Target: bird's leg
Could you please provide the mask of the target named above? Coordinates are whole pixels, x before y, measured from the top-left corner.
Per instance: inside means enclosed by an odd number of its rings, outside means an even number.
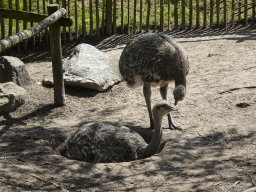
[[[171,117],[170,113],[167,114],[169,124],[169,128],[173,130],[182,130],[182,128],[174,124],[174,123]],[[167,100],[167,92],[168,84],[163,85],[165,86],[160,86],[160,93],[162,97],[162,99]]]
[[[153,129],[154,129],[155,125],[154,126],[154,121],[151,108],[151,104],[150,100],[151,96],[151,84],[146,82],[145,82],[143,87],[143,91],[144,95],[148,110],[149,114],[150,122],[150,128]]]

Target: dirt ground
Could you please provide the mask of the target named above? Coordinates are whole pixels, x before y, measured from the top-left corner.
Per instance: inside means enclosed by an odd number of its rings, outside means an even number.
[[[56,108],[53,104],[53,87],[46,87],[41,84],[43,78],[51,68],[51,60],[49,51],[28,52],[24,54],[11,53],[26,63],[33,84],[25,88],[30,93],[30,100],[11,114],[17,119],[6,124],[0,116],[0,191],[134,191],[139,192],[158,191],[185,192],[189,191],[230,192],[240,192],[256,185],[256,38],[256,29],[238,27],[234,29],[220,30],[179,31],[165,32],[176,38],[188,53],[190,64],[190,71],[187,77],[187,94],[185,99],[177,104],[180,111],[171,113],[175,123],[182,127],[183,131],[164,130],[163,140],[168,141],[161,153],[153,155],[149,158],[132,162],[97,164],[69,160],[55,153],[54,149],[71,133],[86,122],[95,121],[138,125],[144,127],[149,127],[149,118],[141,87],[134,89],[129,89],[123,81],[105,92],[100,92],[79,88],[66,87],[66,106]],[[63,49],[63,58],[68,56],[76,44],[83,42],[93,44],[106,53],[116,57],[120,56],[125,43],[135,35],[121,36],[117,35],[108,38],[95,40],[87,38],[73,42]],[[154,104],[161,99],[159,88],[152,88],[152,103]],[[174,101],[172,92],[174,84],[169,86],[169,100]],[[163,127],[167,128],[167,117],[163,121]]]

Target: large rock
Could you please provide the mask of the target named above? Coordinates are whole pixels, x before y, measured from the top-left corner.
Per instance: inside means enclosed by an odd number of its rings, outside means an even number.
[[[11,82],[9,81],[13,82],[18,85],[23,87],[31,84],[31,81],[29,75],[27,71],[24,63],[18,58],[10,56],[3,56],[1,57],[0,58],[0,83]]]
[[[63,65],[64,71],[64,81],[65,85],[77,86],[82,87],[94,89],[101,91],[105,90],[117,83],[121,81],[121,78],[118,67],[118,59],[113,58],[105,53],[92,46],[88,44],[80,44],[74,49],[70,57],[65,61]],[[43,82],[46,84],[53,84],[53,76],[51,71],[44,79]]]
[[[0,115],[2,115],[7,114],[11,112],[21,105],[27,100],[29,96],[26,90],[12,82],[8,82],[6,83],[0,83]]]

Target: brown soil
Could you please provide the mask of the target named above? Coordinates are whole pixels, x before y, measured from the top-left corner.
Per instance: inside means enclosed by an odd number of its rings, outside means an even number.
[[[149,127],[149,119],[143,95],[142,88],[129,89],[124,82],[114,86],[106,92],[100,92],[79,88],[66,87],[66,106],[58,107],[53,106],[53,87],[46,87],[41,84],[43,78],[51,68],[49,51],[30,52],[18,55],[26,64],[33,84],[26,88],[30,95],[30,100],[25,104],[12,113],[16,120],[6,123],[0,116],[0,190],[5,191],[145,191],[194,191],[239,192],[256,185],[256,56],[256,29],[249,29],[238,28],[225,31],[213,31],[205,30],[184,32],[184,31],[168,32],[180,42],[188,54],[191,66],[187,80],[188,84],[186,98],[178,104],[179,112],[172,112],[175,123],[182,127],[184,131],[175,131],[164,129],[164,138],[167,142],[162,152],[146,159],[131,162],[102,164],[95,164],[70,160],[56,154],[54,150],[65,138],[84,123],[91,121],[108,121],[121,124],[128,123]],[[106,39],[96,40],[86,38],[72,43],[63,50],[63,57],[67,57],[76,44],[83,42],[95,45],[100,49],[113,56],[119,57],[122,51],[122,45],[135,35],[123,36],[116,35]],[[161,99],[158,88],[152,88],[152,104]],[[173,101],[172,89],[175,85],[171,84],[169,90],[169,99]],[[167,128],[167,118],[163,118],[163,126]]]

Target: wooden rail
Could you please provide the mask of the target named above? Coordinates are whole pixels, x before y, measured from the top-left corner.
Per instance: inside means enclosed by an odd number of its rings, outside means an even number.
[[[63,16],[66,12],[66,10],[62,8],[54,13],[48,17],[44,15],[39,15],[35,16],[36,14],[24,12],[20,12],[12,10],[11,12],[16,14],[9,15],[12,19],[16,19],[23,18],[20,16],[25,16],[27,21],[39,21],[39,19],[43,19],[43,20],[33,27],[29,29],[23,30],[24,31],[18,33],[0,41],[0,52],[4,51],[13,46],[34,36],[48,27],[63,17]],[[68,18],[64,18],[59,21],[59,22],[61,26],[68,26],[72,25],[72,20]],[[0,17],[7,17],[6,12],[8,11],[6,10],[1,9],[0,12]],[[51,6],[53,5],[48,5]]]

